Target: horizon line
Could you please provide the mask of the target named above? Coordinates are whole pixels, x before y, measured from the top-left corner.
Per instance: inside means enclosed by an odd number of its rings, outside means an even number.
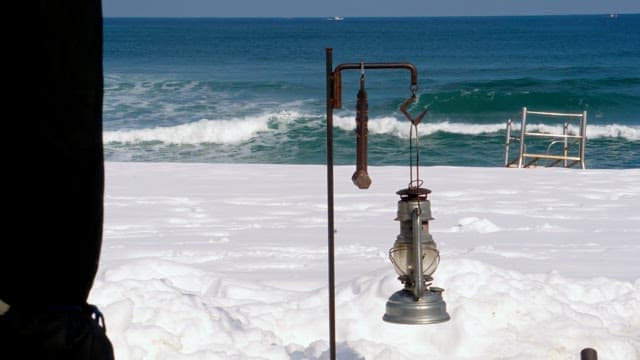
[[[473,17],[477,18],[486,17],[553,17],[576,16],[607,16],[640,15],[640,12],[612,12],[608,13],[584,13],[562,14],[512,14],[490,15],[430,15],[416,16],[412,15],[378,16],[339,16],[346,20],[347,18],[354,19],[411,18],[466,18]],[[138,18],[161,19],[331,19],[337,16],[196,16],[169,16],[129,15],[103,15],[103,18]]]

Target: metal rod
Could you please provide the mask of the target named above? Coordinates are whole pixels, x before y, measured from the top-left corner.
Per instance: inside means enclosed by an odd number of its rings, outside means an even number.
[[[563,135],[565,136],[563,144],[564,145],[563,150],[563,156],[566,158],[568,155],[568,140],[567,135],[568,137],[568,131],[569,123],[565,121],[563,128]],[[563,165],[566,169],[568,166],[568,160],[564,158]]]
[[[414,93],[418,85],[418,79],[417,70],[413,64],[409,63],[345,63],[337,66],[333,72],[334,79],[333,80],[333,100],[332,105],[334,109],[339,109],[342,105],[342,91],[341,72],[344,70],[381,69],[408,69],[411,73],[411,88]]]
[[[597,360],[598,358],[596,350],[591,348],[586,348],[582,350],[580,354],[580,359],[583,360]]]
[[[337,73],[343,70],[354,69],[361,69],[363,65],[365,69],[406,69],[410,70],[411,74],[411,86],[417,86],[418,82],[417,70],[413,64],[407,63],[345,63],[337,66],[334,71]]]
[[[578,139],[582,138],[582,136],[578,135],[566,135],[547,133],[542,133],[529,132],[525,133],[526,136],[537,137],[561,138]]]
[[[330,353],[330,359],[335,360],[336,356],[335,295],[335,279],[334,256],[335,233],[334,226],[334,181],[333,148],[333,94],[334,86],[332,58],[332,48],[326,48],[326,78],[327,86],[326,93],[327,131],[326,135],[327,167],[327,182],[328,228],[328,266],[329,272],[328,276],[329,280],[329,331]]]
[[[422,265],[422,220],[420,207],[418,206],[413,210],[412,215],[413,248],[415,265],[414,272],[414,297],[416,301],[422,297],[424,292],[424,281]]]
[[[586,169],[585,158],[586,135],[586,133],[587,111],[583,111],[582,116],[582,118],[580,130],[580,134],[582,138],[580,140],[580,144],[579,157],[581,158],[580,162],[581,166],[582,169]]]
[[[555,116],[575,117],[578,118],[584,116],[581,114],[576,114],[562,113],[548,112],[528,111],[527,113],[529,114]]]
[[[527,108],[523,106],[522,115],[521,125],[520,140],[519,149],[518,168],[522,168],[523,166],[523,160],[524,162],[523,156],[525,149],[525,140],[526,126],[526,122]]]
[[[509,153],[511,142],[511,132],[512,120],[508,118],[506,130],[505,152],[505,166],[506,168],[509,164]]]
[[[570,160],[576,160],[580,161],[581,159],[580,157],[570,156],[553,155],[543,154],[524,153],[522,156],[524,158],[528,158],[549,159],[554,159],[561,160],[565,159]]]

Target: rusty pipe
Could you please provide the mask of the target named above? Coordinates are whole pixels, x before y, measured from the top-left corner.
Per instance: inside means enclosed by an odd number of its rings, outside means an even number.
[[[333,95],[331,100],[333,109],[340,109],[342,106],[342,90],[341,71],[345,70],[378,69],[408,69],[411,73],[411,85],[412,90],[417,89],[418,83],[418,76],[416,67],[410,63],[347,63],[336,66],[333,72]]]
[[[360,80],[360,88],[357,95],[356,114],[356,170],[352,177],[353,183],[360,189],[368,189],[371,184],[371,179],[367,171],[367,165],[368,128],[368,104],[367,93],[365,89],[365,79],[364,75],[361,75]]]
[[[356,69],[360,70],[363,66],[365,70],[368,69],[406,69],[410,70],[411,74],[411,86],[417,86],[418,82],[417,69],[413,64],[409,63],[346,63],[338,65],[334,70],[334,73],[338,73],[343,70]]]
[[[327,205],[328,209],[327,216],[328,244],[327,242],[328,250],[329,314],[329,326],[330,360],[336,360],[336,322],[335,315],[336,311],[335,300],[335,228],[334,201],[334,175],[333,142],[333,92],[335,79],[333,75],[333,53],[331,48],[327,48],[325,53],[326,61],[326,101],[327,123],[326,134],[327,176]]]

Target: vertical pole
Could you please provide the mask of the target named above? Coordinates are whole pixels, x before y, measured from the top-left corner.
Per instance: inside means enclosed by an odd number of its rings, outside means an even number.
[[[586,348],[582,350],[580,354],[581,357],[579,358],[582,360],[597,360],[598,358],[596,350],[591,348]]]
[[[522,168],[523,166],[524,155],[525,149],[525,143],[526,124],[526,120],[527,108],[523,106],[522,115],[521,125],[520,140],[519,149],[518,168]]]
[[[419,206],[412,211],[412,226],[413,246],[415,267],[414,268],[414,297],[417,302],[424,294],[424,280],[422,264],[423,253],[422,252],[422,223],[421,210]]]
[[[582,169],[586,169],[585,158],[586,135],[586,133],[587,111],[583,111],[583,115],[581,120],[580,139],[580,154],[579,152],[581,167]]]
[[[506,132],[505,151],[505,167],[508,167],[509,163],[509,153],[511,142],[511,133],[512,119],[508,119],[507,124]]]
[[[335,280],[334,257],[334,187],[333,144],[333,95],[334,81],[332,59],[332,48],[326,48],[326,95],[327,131],[326,135],[327,167],[327,178],[328,232],[328,266],[329,272],[328,276],[329,280],[329,295],[330,359],[335,360],[336,356],[335,316]]]
[[[568,129],[569,123],[565,121],[563,128],[564,141],[563,154],[564,159],[563,160],[563,167],[567,168],[568,166],[568,159],[567,161],[568,153],[568,139],[567,137],[568,133]]]

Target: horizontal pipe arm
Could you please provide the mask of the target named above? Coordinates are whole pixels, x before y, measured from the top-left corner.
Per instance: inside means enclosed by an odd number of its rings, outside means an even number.
[[[406,69],[410,70],[411,74],[411,86],[418,86],[418,80],[417,69],[413,64],[409,63],[348,63],[338,65],[335,69],[333,73],[338,73],[344,70],[352,70],[354,69],[359,70],[363,68],[366,69]]]

